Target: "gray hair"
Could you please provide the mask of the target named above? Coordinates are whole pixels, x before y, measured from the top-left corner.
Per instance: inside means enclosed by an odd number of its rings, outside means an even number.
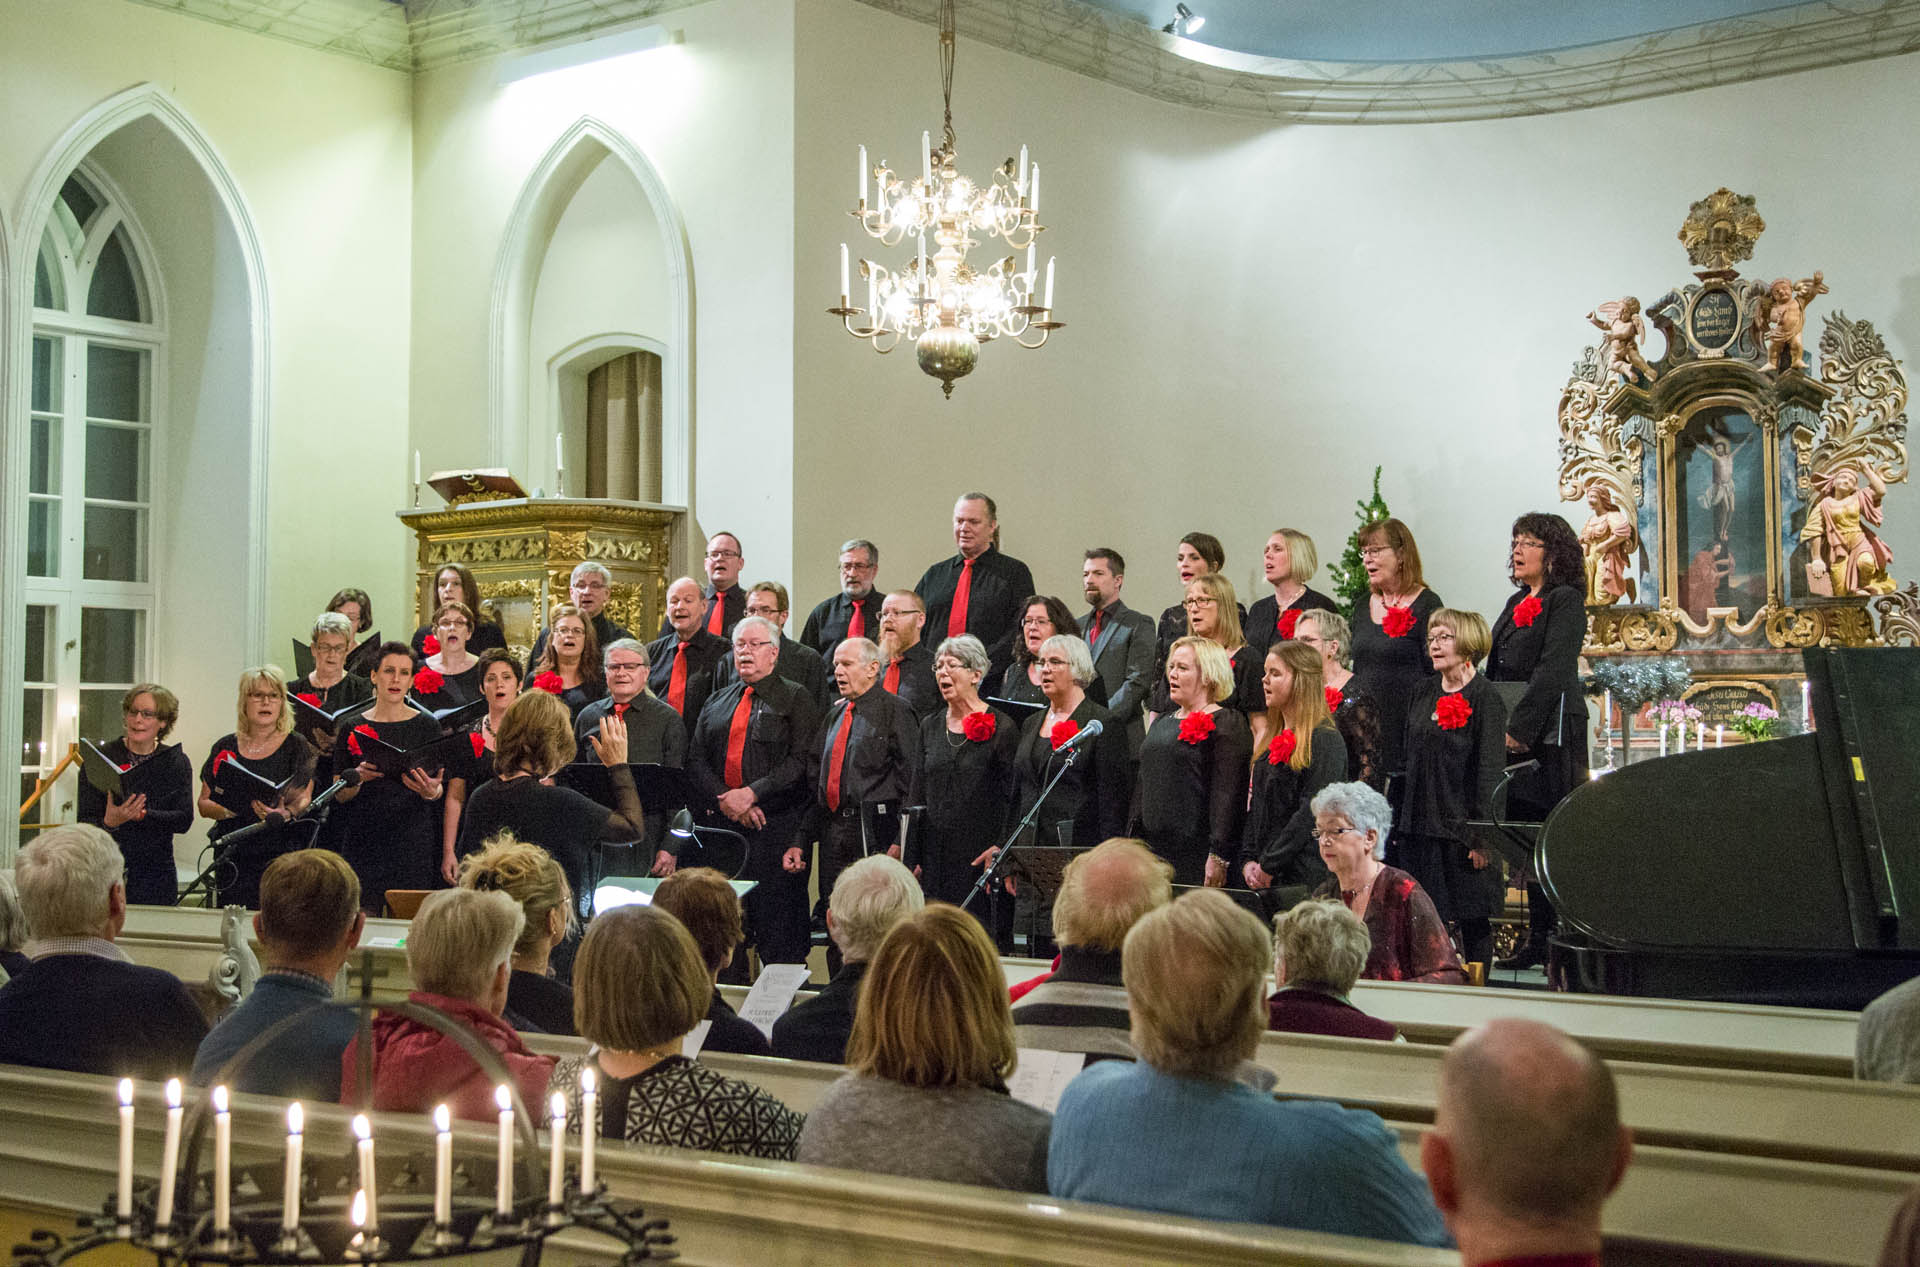
[[[423,901],[408,930],[406,954],[415,989],[467,1001],[482,1001],[489,991],[501,965],[508,963],[526,921],[522,905],[505,891],[457,888],[435,891]]]
[[[25,917],[20,907],[12,871],[0,871],[0,951],[13,952],[21,950],[30,936]]]
[[[1300,623],[1310,623],[1319,638],[1335,644],[1333,659],[1343,668],[1351,669],[1352,665],[1352,637],[1350,625],[1344,616],[1336,612],[1316,609],[1311,609],[1302,612],[1299,618]]]
[[[1305,901],[1274,917],[1276,977],[1287,986],[1318,987],[1340,995],[1348,994],[1363,972],[1370,949],[1370,935],[1364,923],[1344,903],[1336,900]]]
[[[858,549],[867,552],[869,563],[877,567],[880,560],[880,553],[877,546],[872,542],[866,539],[854,538],[842,543],[838,553],[843,554]]]
[[[597,575],[611,587],[613,577],[609,569],[599,562],[592,560],[588,560],[575,565],[570,574],[570,582],[577,580],[583,575]]]
[[[936,660],[943,656],[951,657],[969,670],[979,673],[983,679],[991,672],[991,660],[980,639],[969,633],[945,638],[936,648],[934,656]]]
[[[1051,650],[1059,652],[1068,662],[1074,682],[1083,688],[1095,681],[1096,673],[1090,649],[1082,638],[1073,635],[1057,634],[1045,640],[1039,649],[1042,656]]]
[[[603,650],[603,669],[612,653],[618,650],[630,652],[639,656],[644,667],[650,667],[650,657],[645,644],[633,638],[620,638],[608,643]]]
[[[865,637],[844,639],[838,647],[850,647],[860,656],[863,664],[878,665],[880,658],[880,649],[874,641]]]
[[[110,914],[112,889],[124,883],[124,859],[110,834],[91,824],[68,824],[44,832],[20,850],[14,874],[22,912],[32,936],[37,939],[102,936],[107,931]]]
[[[1384,857],[1385,843],[1392,827],[1392,810],[1386,798],[1379,792],[1363,782],[1345,782],[1327,785],[1312,800],[1310,809],[1313,814],[1329,813],[1345,817],[1352,826],[1364,832],[1375,832],[1375,857]]]
[[[779,629],[768,619],[758,616],[745,616],[735,624],[731,639],[736,643],[742,630],[751,628],[761,630],[777,650],[781,643],[781,635]]]
[[[314,640],[325,634],[335,635],[346,639],[351,647],[354,632],[352,624],[344,615],[338,612],[328,611],[316,617],[310,636]]]
[[[904,865],[884,853],[864,857],[843,870],[833,885],[829,905],[835,939],[845,959],[857,962],[869,958],[893,927],[923,909],[926,902],[918,882]]]
[[[1205,888],[1191,891],[1142,917],[1126,935],[1122,951],[1122,971],[1131,1018],[1130,1039],[1143,1061],[1162,1073],[1228,1079],[1237,1064],[1252,1057],[1267,1023],[1265,977],[1272,960],[1271,942],[1264,924],[1217,889]]]

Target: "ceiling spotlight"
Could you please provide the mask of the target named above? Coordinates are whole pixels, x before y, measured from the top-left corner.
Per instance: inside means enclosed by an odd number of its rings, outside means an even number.
[[[1202,16],[1194,14],[1186,3],[1177,3],[1175,18],[1162,28],[1164,33],[1186,37],[1190,37],[1204,26],[1206,19]]]

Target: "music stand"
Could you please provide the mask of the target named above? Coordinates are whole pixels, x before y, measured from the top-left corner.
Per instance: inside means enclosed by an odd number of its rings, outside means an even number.
[[[1265,923],[1270,922],[1273,913],[1265,909],[1259,893],[1245,888],[1229,886],[1216,890],[1222,892],[1239,906],[1259,918]],[[1172,886],[1172,896],[1176,899],[1186,893],[1201,891],[1212,886],[1196,885],[1181,885],[1177,884]]]
[[[1484,820],[1465,820],[1462,825],[1469,830],[1469,848],[1485,848],[1507,861],[1512,870],[1532,873],[1533,852],[1543,824],[1535,822],[1506,821],[1495,818]]]
[[[1006,865],[1000,869],[1003,875],[1010,873],[1018,877],[1023,886],[1031,885],[1035,902],[1041,910],[1050,907],[1063,882],[1065,867],[1077,856],[1086,853],[1089,849],[1064,846],[1019,845],[1008,848]]]

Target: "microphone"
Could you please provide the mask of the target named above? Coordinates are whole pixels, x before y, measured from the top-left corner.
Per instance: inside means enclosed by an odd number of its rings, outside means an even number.
[[[1510,777],[1519,773],[1536,771],[1541,769],[1541,761],[1537,758],[1531,758],[1503,767],[1505,775]]]
[[[1061,747],[1060,752],[1071,752],[1088,743],[1102,733],[1104,728],[1102,721],[1096,719],[1089,722]]]
[[[358,786],[363,780],[363,776],[356,766],[338,774],[335,779],[339,785],[348,788]]]

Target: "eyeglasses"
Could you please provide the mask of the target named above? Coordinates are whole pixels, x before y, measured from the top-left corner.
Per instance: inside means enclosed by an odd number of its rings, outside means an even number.
[[[719,560],[731,557],[741,557],[740,552],[731,550],[710,550],[705,553],[704,557],[709,560]]]
[[[877,564],[870,562],[866,563],[842,561],[839,566],[841,572],[862,572],[875,570]]]
[[[606,665],[606,671],[610,674],[614,673],[641,672],[646,670],[647,665],[639,662],[611,662]]]
[[[1316,829],[1310,832],[1311,838],[1317,843],[1328,837],[1346,834],[1366,834],[1360,829],[1350,826],[1346,826],[1323,830]]]
[[[1456,641],[1455,635],[1450,632],[1440,631],[1430,633],[1427,639],[1429,645],[1440,643],[1452,643]]]
[[[311,644],[311,651],[316,657],[323,656],[331,657],[344,656],[349,649],[345,643],[325,643],[316,641]]]
[[[1044,616],[1024,617],[1020,623],[1023,626],[1038,626],[1045,625],[1050,627],[1053,623],[1049,617]]]
[[[1360,553],[1363,558],[1372,558],[1394,551],[1394,546],[1368,546],[1361,549]]]
[[[1182,606],[1186,608],[1192,608],[1211,605],[1217,605],[1217,600],[1210,597],[1194,597],[1183,600]]]
[[[606,581],[597,577],[571,581],[571,588],[575,590],[592,591],[605,591],[609,588]]]
[[[160,719],[160,714],[152,709],[130,708],[123,710],[123,715],[128,718],[153,721]]]
[[[779,609],[769,606],[756,606],[750,605],[745,609],[746,615],[771,620],[775,619],[779,613]]]
[[[273,702],[279,702],[282,698],[279,693],[271,691],[249,691],[246,697],[249,701],[256,702],[268,701]]]
[[[774,643],[764,640],[736,640],[734,644],[736,651],[742,650],[753,651],[772,648]]]

